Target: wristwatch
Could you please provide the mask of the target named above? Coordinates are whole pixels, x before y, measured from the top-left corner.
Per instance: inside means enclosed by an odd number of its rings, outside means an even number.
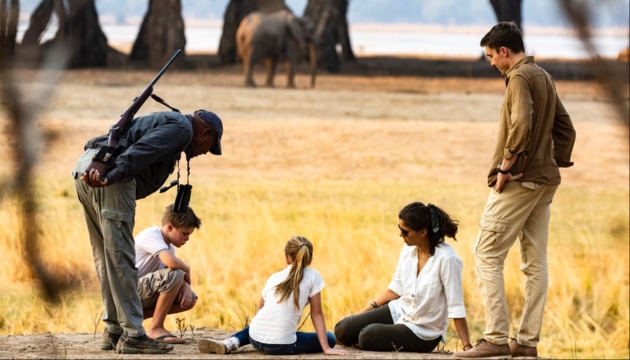
[[[509,169],[507,170],[502,170],[501,167],[501,163],[499,163],[497,167],[497,171],[500,173],[505,175],[510,174],[510,170]]]

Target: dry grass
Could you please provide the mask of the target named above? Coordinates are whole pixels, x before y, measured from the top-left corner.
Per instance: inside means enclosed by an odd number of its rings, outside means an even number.
[[[225,119],[224,156],[195,159],[192,164],[193,206],[204,222],[201,228],[178,254],[193,267],[193,287],[202,299],[193,311],[179,315],[189,324],[229,330],[240,328],[245,313],[251,318],[256,300],[267,276],[284,267],[282,248],[292,234],[306,235],[316,246],[313,267],[319,270],[327,284],[322,297],[329,330],[340,317],[358,310],[386,288],[392,276],[402,244],[396,226],[399,208],[414,200],[437,203],[461,222],[458,242],[452,242],[465,264],[465,294],[472,339],[483,336],[483,310],[476,284],[472,251],[478,223],[489,189],[483,184],[496,131],[495,121],[501,98],[500,80],[470,80],[444,79],[442,89],[438,80],[322,77],[316,91],[248,90],[232,86],[241,81],[240,75],[215,75],[222,84],[213,84],[214,77],[176,73],[155,92],[186,111],[209,106]],[[539,355],[553,357],[628,357],[629,330],[628,173],[628,140],[595,89],[584,83],[559,84],[567,108],[574,118],[579,135],[574,158],[577,166],[563,171],[563,182],[552,206],[549,258],[551,278]],[[139,88],[129,85],[143,74],[90,74],[117,83],[116,87],[94,81],[89,87],[79,81],[84,72],[70,73],[42,123],[56,142],[49,146],[40,167],[41,228],[45,258],[60,275],[79,279],[76,291],[66,296],[61,306],[48,306],[34,293],[20,256],[15,210],[9,201],[0,206],[0,225],[8,236],[0,245],[0,250],[5,256],[0,272],[5,274],[0,297],[0,333],[93,332],[92,316],[102,311],[85,223],[69,174],[84,142],[112,124],[112,108],[123,109]],[[505,270],[506,286],[514,327],[518,326],[523,305],[524,279],[518,268],[520,260],[517,247],[510,253]],[[137,203],[136,232],[159,222],[162,209],[174,199],[174,193],[156,194]],[[456,332],[451,328],[446,349],[456,348]],[[411,87],[428,90],[424,93],[394,92]],[[167,325],[176,331],[175,317],[169,317]],[[186,75],[192,78],[189,85],[182,85]],[[144,111],[160,109],[149,103]],[[3,140],[0,151],[8,150]]]

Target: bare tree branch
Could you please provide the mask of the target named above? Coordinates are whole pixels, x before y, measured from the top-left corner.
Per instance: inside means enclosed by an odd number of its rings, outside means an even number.
[[[42,260],[39,244],[40,229],[38,225],[38,210],[37,193],[34,184],[34,168],[39,159],[40,146],[44,140],[40,130],[36,123],[36,119],[47,104],[54,89],[59,80],[62,71],[66,66],[69,56],[69,51],[61,43],[49,52],[44,64],[39,80],[41,86],[31,91],[33,99],[38,101],[30,101],[26,97],[14,68],[14,62],[3,52],[0,56],[0,107],[6,111],[9,123],[6,129],[13,140],[12,144],[13,148],[12,154],[16,169],[10,179],[0,181],[0,202],[10,195],[16,199],[19,209],[19,235],[23,244],[25,262],[28,266],[44,297],[50,301],[58,300],[61,293],[69,286],[69,282],[58,278],[46,268]],[[2,32],[0,42],[4,44],[6,40],[7,32]],[[0,16],[6,16],[3,12]]]
[[[585,49],[591,58],[593,70],[596,79],[611,101],[620,122],[624,124],[628,130],[629,124],[628,81],[628,65],[622,66],[614,61],[606,60],[601,57],[598,52],[597,47],[592,38],[590,15],[592,12],[587,1],[569,0],[560,0],[561,6],[569,20],[572,22]]]

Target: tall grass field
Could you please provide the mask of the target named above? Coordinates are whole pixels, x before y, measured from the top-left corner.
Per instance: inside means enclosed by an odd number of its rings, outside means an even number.
[[[321,273],[326,283],[322,297],[327,326],[330,330],[339,319],[362,308],[386,288],[394,272],[403,242],[396,227],[398,210],[411,201],[431,202],[443,208],[461,223],[456,242],[448,239],[464,261],[464,290],[471,339],[481,339],[484,326],[483,308],[476,282],[473,252],[479,218],[487,196],[486,189],[464,184],[441,184],[419,181],[321,181],[241,179],[224,178],[196,184],[191,205],[202,220],[202,227],[177,254],[192,267],[193,288],[201,299],[192,311],[167,317],[167,327],[176,330],[176,316],[197,327],[239,330],[254,316],[256,302],[268,276],[284,267],[283,246],[292,234],[308,237],[314,244],[313,267]],[[540,356],[558,358],[628,358],[628,285],[628,192],[600,186],[561,186],[552,205],[549,250],[550,285],[539,351]],[[6,236],[0,244],[0,252],[6,256],[0,265],[4,277],[0,305],[0,333],[7,334],[54,332],[87,332],[102,331],[103,325],[98,319],[102,308],[84,219],[70,179],[53,177],[39,180],[41,208],[40,225],[43,257],[49,267],[59,275],[77,280],[73,291],[64,295],[60,305],[49,305],[41,299],[30,281],[28,266],[19,255],[23,250],[18,239],[18,215],[14,202],[8,201],[0,206],[0,224]],[[519,270],[520,257],[518,243],[511,251],[505,266],[505,284],[514,329],[518,328],[524,300],[524,276]],[[174,194],[154,196],[138,202],[135,233],[150,225],[159,225],[162,210]],[[445,347],[449,350],[462,349],[457,334],[451,323]],[[306,321],[302,330],[313,330],[310,321]]]
[[[201,156],[191,161],[192,207],[202,220],[202,226],[176,254],[192,267],[192,285],[200,300],[192,311],[167,317],[166,328],[176,332],[178,318],[193,326],[233,331],[241,329],[255,315],[255,305],[268,276],[285,267],[284,244],[293,235],[303,235],[314,243],[313,267],[321,273],[325,282],[322,299],[328,331],[343,317],[362,309],[386,289],[394,273],[403,242],[397,227],[399,210],[412,201],[436,204],[460,222],[457,240],[448,239],[464,262],[464,296],[472,341],[483,337],[484,313],[474,268],[473,251],[481,215],[490,190],[484,182],[496,139],[498,118],[505,85],[501,78],[440,78],[319,75],[316,89],[243,89],[240,67],[227,71],[171,71],[159,82],[159,94],[186,113],[199,108],[212,109],[224,119],[223,156]],[[629,358],[629,207],[628,128],[620,124],[607,100],[592,82],[558,82],[559,93],[577,129],[572,168],[562,170],[563,179],[552,205],[548,251],[550,279],[538,355],[550,358]],[[44,302],[24,259],[17,199],[5,196],[0,203],[0,255],[0,334],[103,332],[102,305],[85,221],[70,174],[86,140],[104,133],[154,74],[148,71],[78,70],[65,73],[41,120],[41,128],[51,143],[41,147],[41,158],[35,173],[39,238],[41,262],[58,277],[73,282],[58,304]],[[524,301],[525,278],[520,269],[519,242],[510,251],[503,270],[513,332],[519,327]],[[148,226],[159,225],[164,207],[175,200],[175,190],[162,194],[155,194],[137,202],[135,235]],[[452,351],[462,348],[452,323],[443,346]],[[11,154],[13,141],[1,132],[0,154]],[[6,179],[16,165],[5,161],[0,167],[0,180]],[[141,113],[165,109],[148,101]],[[301,330],[314,330],[307,318]],[[186,163],[182,163],[182,180],[186,178]],[[0,115],[3,130],[7,123]]]

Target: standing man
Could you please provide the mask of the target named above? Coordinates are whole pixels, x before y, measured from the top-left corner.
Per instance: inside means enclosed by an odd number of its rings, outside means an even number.
[[[492,66],[496,67],[506,78],[506,90],[501,110],[498,140],[488,178],[488,185],[492,188],[480,222],[480,229],[475,249],[476,269],[480,290],[484,303],[486,327],[483,338],[471,350],[454,353],[454,358],[461,359],[516,357],[536,357],[548,285],[547,246],[550,215],[550,205],[561,179],[559,167],[569,167],[574,164],[570,160],[576,134],[570,118],[557,95],[552,77],[534,62],[534,58],[525,55],[522,33],[513,22],[501,22],[493,27],[481,40],[480,45],[484,47]],[[520,327],[515,339],[508,344],[510,320],[504,286],[503,270],[505,258],[518,237],[520,241],[522,260],[521,269],[526,276],[526,288],[525,301]]]
[[[183,151],[188,159],[210,152],[215,155],[221,155],[222,121],[215,113],[204,110],[198,110],[192,115],[183,115],[177,112],[160,112],[137,118],[125,129],[119,140],[119,152],[104,178],[96,171],[85,172],[95,155],[101,147],[107,144],[108,135],[103,135],[88,141],[73,173],[78,196],[83,207],[90,237],[95,265],[100,282],[104,309],[103,320],[106,324],[101,349],[108,350],[116,348],[119,353],[132,353],[155,354],[167,353],[174,348],[171,344],[156,342],[148,337],[143,327],[143,307],[137,290],[138,274],[135,264],[135,252],[133,232],[136,201],[153,193],[165,182]]]

